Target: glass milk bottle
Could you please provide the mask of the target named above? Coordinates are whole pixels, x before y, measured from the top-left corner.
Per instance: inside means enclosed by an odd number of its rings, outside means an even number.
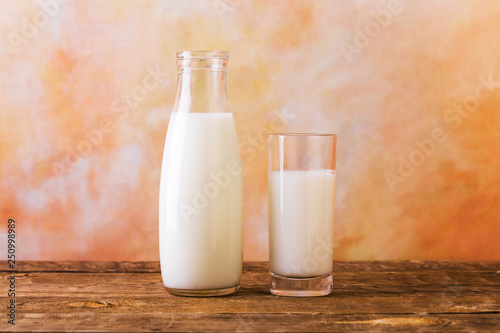
[[[242,271],[243,249],[243,184],[240,154],[234,119],[228,101],[226,85],[226,73],[228,61],[228,51],[184,51],[177,53],[178,78],[176,99],[169,123],[162,162],[159,206],[160,258],[163,283],[170,293],[183,296],[216,296],[230,294],[238,290]]]

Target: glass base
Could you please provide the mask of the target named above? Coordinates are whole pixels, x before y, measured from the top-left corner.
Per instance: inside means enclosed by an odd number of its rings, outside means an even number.
[[[280,296],[306,297],[315,296],[324,296],[330,294],[333,289],[333,281],[332,274],[308,278],[300,278],[284,277],[270,272],[270,290],[272,294]]]
[[[182,289],[172,288],[164,287],[170,294],[178,296],[202,297],[224,296],[231,294],[235,292],[239,289],[239,285],[227,288],[215,289],[198,290],[194,289]]]

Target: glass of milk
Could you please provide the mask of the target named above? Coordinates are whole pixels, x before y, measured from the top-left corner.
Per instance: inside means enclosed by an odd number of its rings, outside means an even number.
[[[318,296],[327,295],[332,292],[333,235],[336,149],[336,135],[330,134],[269,134],[269,170],[268,175],[269,197],[269,235],[270,257],[270,292],[282,296]]]
[[[228,53],[224,51],[184,51],[177,53],[178,78],[177,85],[177,95],[168,127],[162,163],[159,205],[159,236],[161,271],[164,284],[169,293],[184,296],[219,296],[233,293],[239,288],[243,256],[243,183],[240,154],[235,124],[228,100],[226,85],[226,73],[228,61]]]

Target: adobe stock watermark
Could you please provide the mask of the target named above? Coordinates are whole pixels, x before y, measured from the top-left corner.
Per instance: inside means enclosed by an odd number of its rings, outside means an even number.
[[[261,129],[255,134],[241,141],[239,145],[242,157],[243,160],[251,162],[258,156],[258,153],[266,149],[268,142],[268,135],[272,133],[283,132],[285,131],[287,126],[294,120],[296,116],[288,111],[286,107],[281,110],[272,113],[272,117],[269,122],[269,126]]]
[[[66,145],[65,147],[66,153],[63,161],[52,161],[52,167],[56,176],[60,177],[73,168],[77,167],[81,162],[83,157],[87,157],[93,152],[95,148],[102,144],[105,136],[110,134],[116,129],[116,117],[121,121],[130,115],[132,110],[136,109],[146,98],[148,94],[158,88],[165,78],[168,77],[169,73],[160,69],[158,65],[156,68],[150,67],[146,69],[147,74],[143,77],[141,83],[133,87],[129,93],[122,94],[120,98],[116,98],[110,106],[112,112],[115,117],[108,117],[101,119],[99,123],[93,128],[84,132],[81,140],[73,147]]]
[[[426,313],[430,315],[441,312],[445,309],[448,310],[451,306],[458,311],[479,311],[483,310],[476,305],[470,305],[467,300],[471,293],[471,287],[467,284],[461,284],[457,278],[457,277],[448,276],[447,279],[444,279],[445,283],[440,292],[435,294],[439,294],[439,298],[435,297],[429,304]],[[492,299],[486,295],[485,296],[480,303],[486,307],[492,303]]]
[[[16,243],[16,221],[10,217],[7,222],[8,231],[7,238],[7,244],[8,242],[7,251],[7,265],[10,270],[11,275],[6,278],[8,282],[7,296],[9,297],[7,309],[7,320],[8,324],[15,325],[16,315],[16,277],[15,273],[17,272],[16,265],[16,252],[17,248]]]
[[[31,17],[23,17],[21,20],[21,24],[19,33],[11,31],[8,33],[7,38],[10,41],[11,51],[15,54],[19,53],[21,46],[27,44],[38,35],[39,31],[47,26],[50,20],[58,15],[61,10],[61,5],[67,4],[70,0],[37,0],[36,2],[39,8]]]
[[[291,270],[291,275],[304,276],[314,276],[320,265],[324,265],[325,263],[329,265],[333,262],[333,240],[331,235],[327,235],[326,238],[322,237],[318,237],[315,242],[311,255],[303,259],[301,263],[299,264],[292,265]]]
[[[354,35],[351,43],[344,41],[338,45],[348,63],[350,64],[356,56],[362,53],[362,50],[369,46],[372,40],[380,34],[383,28],[387,27],[391,22],[394,15],[398,15],[403,11],[403,7],[399,0],[392,0],[387,3],[386,9],[377,10],[370,12],[372,19],[365,23],[363,28],[357,27],[354,30]]]
[[[216,12],[219,18],[219,19],[223,20],[224,18],[225,13],[229,12],[233,12],[234,10],[243,0],[215,0],[211,3]]]
[[[447,281],[445,285],[439,294],[440,298],[434,299],[428,306],[429,310],[428,313],[439,312],[439,309],[436,309],[436,307],[440,307],[447,303],[453,303],[458,297],[462,296],[463,291],[465,288],[459,284],[456,278],[453,278],[452,281]]]
[[[398,156],[399,164],[395,172],[387,171],[384,174],[385,178],[390,190],[394,192],[398,183],[402,183],[407,179],[415,172],[416,168],[422,165],[428,157],[435,153],[437,146],[447,141],[448,137],[446,130],[440,127],[436,127],[430,133],[428,137],[421,140],[414,140],[415,148],[411,151],[407,157],[400,155]],[[500,81],[494,81],[491,74],[487,79],[482,76],[478,76],[478,82],[474,90],[474,93],[467,96],[460,102],[456,103],[454,107],[449,109],[445,110],[442,117],[445,124],[451,124],[451,129],[455,130],[460,127],[464,119],[470,118],[478,109],[482,102],[492,94],[500,85]]]
[[[221,191],[225,189],[230,185],[232,178],[241,175],[242,171],[241,163],[236,160],[230,160],[226,165],[225,169],[217,172],[212,171],[208,173],[211,181],[209,181],[200,189],[193,189],[193,196],[190,205],[183,203],[179,203],[179,211],[185,222],[190,223],[192,215],[199,215],[201,211],[207,209],[211,201],[220,195]]]
[[[314,276],[320,265],[324,265],[325,263],[329,265],[333,262],[333,254],[334,248],[332,236],[329,233],[326,238],[319,237],[317,238],[311,255],[303,259],[300,265],[292,265],[291,270],[292,275],[309,276]]]

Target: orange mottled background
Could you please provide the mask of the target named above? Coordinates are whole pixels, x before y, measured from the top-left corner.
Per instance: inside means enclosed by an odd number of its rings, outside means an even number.
[[[158,260],[158,194],[163,146],[176,88],[176,50],[221,49],[230,51],[228,89],[242,149],[245,185],[245,260],[267,260],[267,156],[266,135],[271,131],[310,132],[332,132],[337,134],[336,259],[500,259],[500,1],[303,1],[228,0],[186,1],[139,0],[35,1],[1,1],[0,6],[0,215],[1,223],[0,248],[6,249],[7,218],[17,220],[18,258],[25,260]]]

